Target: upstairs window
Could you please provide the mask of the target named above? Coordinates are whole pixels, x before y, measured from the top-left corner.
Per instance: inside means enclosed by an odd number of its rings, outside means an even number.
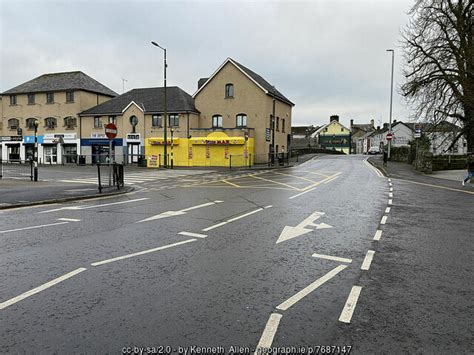
[[[225,85],[225,98],[233,98],[234,96],[234,88],[233,84],[229,83]]]
[[[269,128],[273,130],[274,128],[274,122],[273,115],[270,115]]]
[[[31,105],[35,104],[35,94],[28,94],[28,104]]]
[[[169,117],[169,126],[172,127],[178,127],[179,125],[179,115],[177,114],[170,114]]]
[[[53,129],[57,126],[57,122],[56,118],[52,117],[49,117],[45,119],[45,128],[52,129]]]
[[[14,118],[8,120],[8,127],[9,129],[14,130],[18,129],[19,125],[19,120]]]
[[[10,105],[17,105],[17,96],[15,95],[10,95]]]
[[[223,122],[222,117],[221,115],[215,115],[213,116],[212,117],[212,127],[215,128],[221,128],[223,126]]]
[[[280,120],[278,116],[276,119],[276,131],[279,131],[279,120]]]
[[[109,116],[108,119],[108,123],[111,123],[116,124],[116,116]]]
[[[160,115],[152,115],[152,126],[155,127],[162,127],[162,116]]]
[[[282,125],[281,126],[283,134],[285,131],[285,119],[282,119]]]
[[[238,114],[236,117],[236,126],[239,127],[246,127],[247,125],[247,115],[243,114]]]
[[[95,116],[94,119],[94,128],[102,128],[102,124],[100,116]]]
[[[66,101],[67,103],[71,103],[74,102],[74,91],[66,91]]]
[[[34,124],[36,120],[35,118],[28,118],[26,121],[26,125],[27,129],[32,130],[35,128]]]
[[[50,93],[46,93],[46,103],[54,103],[54,93],[52,92],[48,92]]]
[[[76,118],[71,116],[64,118],[64,126],[69,129],[72,129],[76,127]]]

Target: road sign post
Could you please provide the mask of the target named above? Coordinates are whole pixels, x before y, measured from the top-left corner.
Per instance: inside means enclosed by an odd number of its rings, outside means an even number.
[[[108,123],[105,127],[105,133],[107,137],[109,140],[109,162],[108,160],[109,168],[109,186],[111,186],[112,182],[112,143],[113,139],[117,136],[117,129],[116,125],[112,123]]]

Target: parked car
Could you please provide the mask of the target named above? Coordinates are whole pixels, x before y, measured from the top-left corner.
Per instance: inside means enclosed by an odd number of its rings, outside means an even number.
[[[382,154],[381,153],[380,148],[376,146],[374,146],[369,149],[367,154],[372,155]]]

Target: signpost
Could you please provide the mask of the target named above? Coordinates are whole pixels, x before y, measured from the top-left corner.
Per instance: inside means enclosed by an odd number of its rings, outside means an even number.
[[[394,136],[392,132],[388,132],[386,136],[386,138],[389,142],[390,141],[392,140]]]
[[[113,139],[117,136],[117,129],[116,125],[112,123],[108,123],[105,127],[105,133],[107,137],[109,140],[109,186],[111,186],[112,166],[111,164],[112,160],[112,143]]]
[[[421,138],[421,132],[422,134],[421,125],[419,124],[415,124],[414,129],[415,129],[414,138]]]

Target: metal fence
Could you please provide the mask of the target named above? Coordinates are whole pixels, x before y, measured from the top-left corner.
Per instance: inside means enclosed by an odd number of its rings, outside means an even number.
[[[288,166],[289,164],[290,155],[287,153],[280,153],[276,154],[248,154],[247,156],[243,155],[230,155],[229,164],[229,169],[238,168],[256,168],[264,166],[272,167],[277,166]]]
[[[34,164],[32,160],[26,160],[28,161],[8,162],[4,162],[0,161],[0,179],[6,178],[19,179],[28,179],[33,181],[33,170]]]
[[[99,193],[102,193],[102,190],[106,187],[111,187],[115,188],[119,190],[124,187],[124,165],[115,163],[111,164],[103,164],[97,163],[98,181],[98,185]]]

